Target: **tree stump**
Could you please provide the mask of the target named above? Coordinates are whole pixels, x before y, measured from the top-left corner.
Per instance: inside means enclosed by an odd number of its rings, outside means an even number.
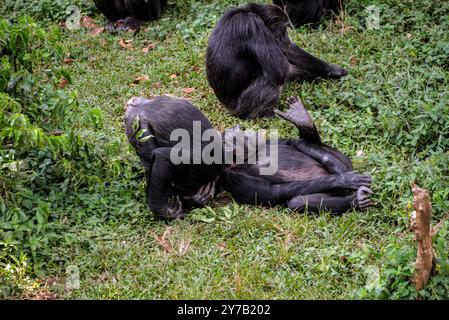
[[[415,272],[412,280],[415,285],[417,291],[422,290],[429,279],[431,274],[434,252],[432,245],[432,235],[431,220],[432,208],[428,191],[413,184],[412,191],[414,196],[413,203],[413,207],[415,211],[412,212],[411,221],[411,228],[415,235],[415,238],[418,244],[417,258],[415,264]]]

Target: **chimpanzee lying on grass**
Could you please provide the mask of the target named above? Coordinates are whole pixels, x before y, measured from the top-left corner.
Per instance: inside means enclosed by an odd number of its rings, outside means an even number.
[[[204,205],[222,187],[230,193],[239,203],[273,205],[287,205],[290,209],[301,211],[306,208],[310,211],[328,210],[334,213],[341,213],[351,209],[364,210],[371,204],[367,196],[372,192],[369,188],[371,181],[369,176],[353,172],[350,159],[338,151],[323,144],[310,116],[298,98],[290,98],[290,109],[285,113],[275,111],[278,115],[295,124],[300,132],[302,139],[293,139],[281,140],[276,148],[278,157],[278,170],[272,175],[261,175],[259,170],[268,164],[259,162],[243,164],[225,163],[224,157],[219,156],[219,161],[214,163],[207,162],[202,158],[196,164],[189,158],[190,163],[176,164],[173,160],[173,154],[179,154],[178,142],[171,134],[177,129],[184,129],[189,139],[195,146],[195,130],[199,130],[199,139],[200,153],[210,144],[201,139],[205,131],[213,128],[205,116],[187,100],[162,96],[149,100],[139,97],[131,98],[126,106],[125,119],[126,133],[130,143],[135,149],[145,169],[147,202],[150,208],[157,217],[168,219],[183,218],[191,208]],[[193,152],[194,147],[186,146],[186,151],[194,156],[198,151]],[[269,159],[273,156],[274,149],[270,149]],[[218,148],[223,148],[223,143],[221,139]],[[202,125],[200,131],[194,123]]]

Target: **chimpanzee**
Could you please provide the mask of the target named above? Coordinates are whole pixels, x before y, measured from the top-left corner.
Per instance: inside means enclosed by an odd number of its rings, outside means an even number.
[[[343,4],[343,0],[273,0],[274,4],[279,6],[284,9],[285,9],[293,25],[297,27],[309,23],[316,23],[320,21],[322,17],[331,12],[335,13],[339,11]]]
[[[366,210],[371,204],[368,196],[373,193],[369,188],[371,184],[371,177],[365,174],[359,174],[353,171],[351,160],[344,154],[322,143],[317,130],[310,115],[298,98],[290,97],[288,101],[290,105],[288,112],[274,111],[277,115],[294,124],[298,129],[302,139],[293,139],[279,140],[277,152],[277,172],[273,175],[261,175],[259,171],[262,167],[266,167],[269,163],[263,159],[253,164],[238,164],[225,168],[220,179],[220,183],[238,202],[247,204],[278,205],[287,205],[291,210],[302,211],[306,209],[311,212],[316,212],[323,209],[335,213],[342,213],[352,208],[359,210]],[[268,156],[269,162],[273,155],[271,147]]]
[[[194,207],[201,206],[207,201],[214,196],[216,189],[216,182],[221,171],[221,164],[214,164],[196,163],[191,159],[194,150],[184,146],[190,153],[190,163],[183,163],[175,164],[172,160],[172,154],[179,142],[171,141],[171,134],[177,129],[185,129],[191,139],[194,133],[194,122],[200,123],[201,132],[199,132],[200,140],[202,133],[208,129],[214,129],[207,118],[187,100],[165,96],[161,96],[150,100],[140,97],[131,98],[127,104],[124,118],[126,134],[130,143],[135,149],[145,170],[146,178],[146,194],[149,207],[157,217],[167,219],[183,218],[188,210]],[[201,142],[199,149],[203,150],[207,142]]]
[[[143,21],[149,21],[158,19],[160,16],[167,3],[167,0],[94,0],[97,9],[107,17],[108,21],[105,28],[109,31],[126,31],[130,29],[134,30],[139,29]]]
[[[283,86],[289,81],[301,79],[306,80],[311,80],[319,78],[339,78],[347,75],[346,70],[336,65],[330,64],[313,56],[300,48],[290,40],[287,33],[288,17],[280,7],[272,5],[249,4],[242,7],[230,9],[220,18],[209,39],[206,57],[206,70],[208,80],[218,99],[235,115],[241,118],[251,119],[263,116],[272,116],[274,108],[277,104]]]

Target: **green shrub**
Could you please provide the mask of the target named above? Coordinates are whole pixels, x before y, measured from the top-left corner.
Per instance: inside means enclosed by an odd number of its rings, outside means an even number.
[[[102,185],[105,177],[112,178],[121,171],[119,161],[107,157],[116,156],[119,151],[116,142],[98,131],[103,126],[103,117],[100,109],[86,106],[79,103],[76,92],[70,92],[63,88],[58,88],[58,84],[62,78],[70,80],[70,74],[60,67],[62,58],[61,51],[56,42],[61,35],[57,28],[47,32],[40,28],[30,18],[20,18],[16,24],[4,20],[0,21],[0,43],[1,61],[3,66],[0,78],[0,249],[8,249],[8,255],[0,255],[0,269],[5,275],[12,266],[22,264],[23,257],[27,256],[32,259],[26,270],[33,266],[35,272],[39,274],[41,265],[53,259],[51,246],[64,238],[62,231],[69,227],[59,222],[61,218],[56,208],[74,190],[97,188]],[[55,201],[59,196],[59,202]]]
[[[4,4],[0,4],[0,10],[9,14],[9,18],[17,18],[23,15],[29,15],[36,19],[48,21],[61,21],[66,19],[71,13],[66,11],[67,7],[71,5],[76,5],[84,15],[92,13],[95,9],[93,1],[89,0],[26,0],[20,1],[4,0]]]

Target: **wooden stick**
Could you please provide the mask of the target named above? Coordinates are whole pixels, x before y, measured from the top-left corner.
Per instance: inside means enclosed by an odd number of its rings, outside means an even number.
[[[414,196],[413,202],[414,212],[412,212],[411,223],[411,228],[415,235],[415,238],[418,243],[418,247],[417,256],[415,264],[415,272],[412,280],[415,285],[417,291],[422,290],[430,277],[434,253],[432,245],[431,222],[431,218],[432,208],[428,191],[413,184],[412,189]]]

